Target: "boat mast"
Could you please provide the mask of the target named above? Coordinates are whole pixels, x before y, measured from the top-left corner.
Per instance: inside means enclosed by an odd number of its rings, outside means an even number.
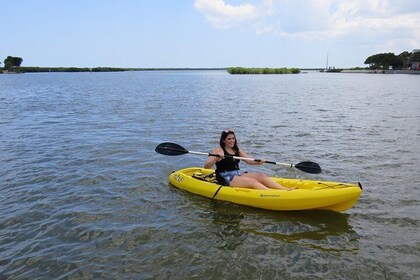
[[[327,57],[326,62],[326,66],[325,70],[328,71],[328,63],[329,51],[327,51]]]

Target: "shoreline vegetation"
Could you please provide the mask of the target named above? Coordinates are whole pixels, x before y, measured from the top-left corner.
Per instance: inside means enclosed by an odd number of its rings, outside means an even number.
[[[415,74],[419,75],[420,71],[418,70],[412,70],[408,69],[404,70],[382,69],[359,68],[358,68],[351,68],[347,69],[326,69],[328,70],[323,69],[318,72],[327,73],[350,73],[369,74]]]
[[[254,68],[238,67],[216,68],[139,68],[127,68],[105,67],[97,67],[93,68],[85,67],[43,67],[23,66],[10,70],[5,70],[0,68],[0,74],[40,73],[66,72],[70,73],[79,72],[114,72],[137,71],[178,71],[201,70],[223,70],[233,75],[260,74],[264,75],[277,74],[298,74],[302,73],[306,75],[307,71],[313,71],[327,73],[352,73],[375,74],[420,74],[420,70],[412,70],[372,69],[368,67],[362,68],[363,67],[347,68],[331,68],[327,69],[319,68]]]
[[[113,72],[136,71],[151,71],[194,70],[224,70],[231,74],[298,74],[302,71],[298,68],[253,68],[239,67],[217,68],[125,68],[103,67],[97,67],[93,68],[85,67],[42,67],[24,66],[22,67],[18,67],[11,71],[4,70],[3,73],[9,74],[20,73],[36,73],[59,72]],[[304,69],[307,70],[316,70],[318,71],[322,69],[317,69]],[[2,73],[0,70],[0,74]]]
[[[22,66],[10,71],[4,70],[3,73],[34,73],[57,72],[113,72],[136,71],[154,71],[175,70],[225,70],[228,68],[129,68],[107,67],[96,67],[92,68],[88,67],[40,67],[26,66]],[[1,68],[0,73],[1,75]]]
[[[104,67],[97,67],[93,68],[85,67],[42,67],[26,66],[22,66],[14,69],[14,71],[9,71],[5,70],[4,73],[34,73],[57,72],[113,72],[136,71],[157,71],[180,70],[224,70],[231,74],[297,74],[302,71],[298,68],[254,68],[238,67],[216,68],[126,68]],[[311,70],[322,70],[320,69],[308,69]]]
[[[255,68],[235,67],[229,67],[228,69],[227,67],[227,72],[231,74],[298,74],[301,72],[299,68]]]
[[[328,55],[327,58],[327,66],[324,68],[314,68],[310,69],[296,68],[260,68],[238,67],[216,68],[127,68],[105,67],[96,67],[92,68],[88,67],[50,67],[28,66],[21,67],[23,60],[21,57],[8,56],[4,61],[4,66],[3,71],[0,67],[0,74],[30,73],[49,72],[112,72],[135,71],[154,71],[177,70],[224,70],[231,74],[291,74],[308,73],[301,70],[308,70],[331,73],[372,73],[395,74],[420,74],[420,49],[415,49],[411,52],[405,51],[397,56],[393,53],[381,53],[369,56],[364,63],[369,65],[369,67],[359,67],[343,69],[332,67],[328,67]]]

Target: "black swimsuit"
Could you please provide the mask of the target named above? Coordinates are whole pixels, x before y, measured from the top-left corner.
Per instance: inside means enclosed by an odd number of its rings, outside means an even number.
[[[237,152],[233,155],[229,153],[227,152],[225,148],[222,147],[223,151],[225,155],[231,156],[231,157],[226,157],[216,163],[216,172],[220,173],[223,172],[228,171],[239,170],[239,164],[240,160],[232,158],[232,155],[233,156],[239,156],[239,153]]]
[[[233,157],[226,157],[221,160],[217,162],[216,163],[216,177],[220,184],[229,186],[231,181],[232,180],[234,176],[240,176],[241,174],[239,170],[239,162],[240,160],[232,158]],[[239,153],[237,152],[233,155],[227,152],[225,148],[223,146],[222,148],[225,155],[234,156],[239,156]]]

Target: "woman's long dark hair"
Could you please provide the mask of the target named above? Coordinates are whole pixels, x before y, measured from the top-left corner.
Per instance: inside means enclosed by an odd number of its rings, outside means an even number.
[[[235,142],[233,148],[236,154],[239,153],[239,148],[237,144],[237,140],[234,132],[230,130],[226,131],[222,131],[219,143],[222,148],[224,149],[224,140],[231,134],[235,136]]]

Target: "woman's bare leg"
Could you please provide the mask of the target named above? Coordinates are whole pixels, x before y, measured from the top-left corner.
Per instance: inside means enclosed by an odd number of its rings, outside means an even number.
[[[242,175],[240,176],[234,176],[230,184],[231,187],[235,187],[248,188],[265,190],[270,189],[266,187],[266,186],[255,179],[251,177]]]
[[[272,189],[287,190],[291,190],[277,183],[269,177],[267,175],[260,173],[245,173],[241,175],[241,176],[254,179],[266,187]]]

